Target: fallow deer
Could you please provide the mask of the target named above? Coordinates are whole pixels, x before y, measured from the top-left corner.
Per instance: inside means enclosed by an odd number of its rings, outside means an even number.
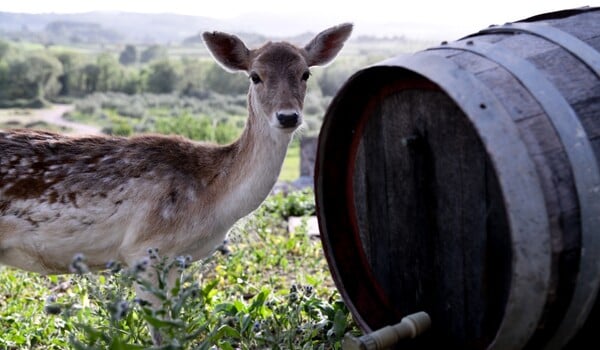
[[[157,248],[163,257],[191,256],[193,260],[205,259],[224,239],[227,232],[234,223],[257,208],[267,196],[277,180],[288,147],[294,132],[302,122],[302,109],[309,76],[309,67],[327,64],[337,55],[352,31],[352,24],[344,24],[322,31],[302,49],[286,42],[269,42],[260,48],[251,50],[236,36],[219,32],[205,32],[203,39],[214,59],[229,71],[245,71],[250,79],[248,98],[248,120],[240,138],[228,145],[216,145],[192,141],[176,136],[142,135],[128,138],[105,136],[67,136],[48,132],[25,130],[0,131],[0,263],[43,274],[68,274],[72,257],[82,253],[91,269],[103,269],[109,261],[118,261],[130,266],[145,258],[149,248]],[[142,289],[138,288],[139,298],[147,298]]]

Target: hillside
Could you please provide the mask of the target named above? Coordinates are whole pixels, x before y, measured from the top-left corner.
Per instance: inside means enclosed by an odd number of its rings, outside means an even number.
[[[264,42],[265,37],[275,36],[279,39],[284,39],[302,43],[309,39],[317,30],[337,24],[318,16],[309,22],[290,17],[264,14],[249,14],[236,18],[225,20],[195,16],[164,13],[160,14],[150,14],[119,12],[93,12],[73,14],[59,14],[55,13],[35,14],[0,12],[0,38],[17,41],[24,41],[45,44],[157,44],[165,45],[194,44],[199,42],[199,33],[208,30],[219,30],[237,33],[249,44]],[[373,39],[406,38],[431,40],[431,33],[448,33],[435,26],[411,23],[372,23],[370,24],[356,25],[354,37],[367,36]],[[350,17],[347,22],[353,22]]]
[[[6,37],[10,39],[20,39],[37,42],[70,43],[122,43],[157,44],[180,43],[186,38],[194,35],[203,30],[207,30],[221,25],[218,20],[201,17],[170,14],[147,14],[116,12],[93,12],[77,14],[24,14],[0,12],[0,36]]]

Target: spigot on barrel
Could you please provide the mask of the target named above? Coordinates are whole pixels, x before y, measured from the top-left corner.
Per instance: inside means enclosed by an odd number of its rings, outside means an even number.
[[[381,350],[386,349],[396,344],[403,339],[414,338],[428,329],[431,325],[431,320],[429,316],[426,312],[418,312],[402,318],[400,323],[391,326],[387,326],[373,332],[360,337],[356,337],[347,332],[342,343],[342,350]]]

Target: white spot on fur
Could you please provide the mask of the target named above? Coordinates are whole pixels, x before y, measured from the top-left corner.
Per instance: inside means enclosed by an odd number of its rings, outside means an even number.
[[[187,199],[192,202],[196,202],[197,198],[196,192],[192,189],[194,188],[188,188],[187,195]]]
[[[173,207],[173,206],[168,205],[170,206],[165,206],[161,211],[161,217],[166,220],[170,220],[174,217],[175,211]]]

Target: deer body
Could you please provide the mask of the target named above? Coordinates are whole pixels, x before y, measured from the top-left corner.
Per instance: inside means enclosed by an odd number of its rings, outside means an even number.
[[[204,40],[215,59],[227,69],[245,71],[251,79],[248,97],[249,117],[241,137],[231,144],[222,146],[187,140],[181,137],[149,135],[126,138],[103,136],[66,136],[52,133],[26,130],[0,131],[0,263],[39,273],[66,273],[74,255],[83,254],[92,269],[103,269],[108,261],[117,260],[130,266],[145,257],[149,248],[158,248],[163,256],[190,255],[195,260],[206,257],[224,238],[230,227],[238,220],[258,207],[275,184],[293,133],[302,121],[302,108],[310,66],[326,64],[335,57],[350,34],[352,26],[348,24],[331,28],[319,34],[303,49],[287,43],[268,43],[258,49],[250,50],[235,36],[217,32],[204,34]]]
[[[204,258],[222,240],[231,225],[259,205],[275,182],[286,148],[253,146],[242,148],[237,144],[219,148],[172,137],[146,136],[130,138],[74,138],[30,131],[19,131],[10,133],[0,133],[0,146],[5,151],[0,172],[3,176],[2,198],[0,202],[0,262],[27,270],[43,273],[65,273],[74,254],[84,253],[91,268],[103,268],[109,260],[117,260],[132,264],[144,256],[148,248],[153,247],[170,256],[189,255],[196,259]],[[289,142],[290,133],[277,142]],[[259,166],[261,159],[270,159],[267,165]],[[213,163],[216,156],[221,160],[217,169]],[[26,154],[22,153],[23,148],[31,151]]]

